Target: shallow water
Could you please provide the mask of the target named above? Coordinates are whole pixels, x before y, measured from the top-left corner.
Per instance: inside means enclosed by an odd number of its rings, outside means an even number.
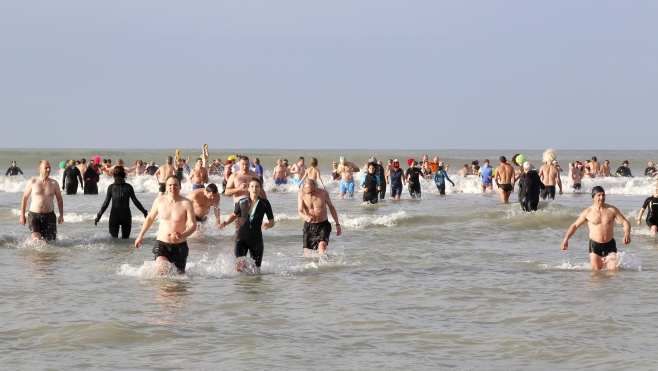
[[[636,225],[635,216],[655,181],[643,178],[585,180],[583,194],[573,194],[570,190],[553,202],[542,201],[536,213],[522,213],[518,204],[501,205],[497,196],[478,194],[478,179],[453,177],[456,183],[443,198],[429,182],[423,183],[423,199],[386,200],[377,205],[364,205],[357,199],[337,199],[338,182],[328,181],[329,167],[320,167],[339,214],[343,236],[331,236],[328,260],[301,257],[301,221],[297,216],[295,186],[276,187],[270,179],[264,184],[275,214],[276,226],[265,233],[265,254],[261,274],[238,274],[234,268],[232,227],[216,230],[212,216],[202,235],[191,237],[186,275],[155,276],[152,251],[157,223],[149,232],[142,249],[131,246],[144,218],[133,208],[133,239],[112,240],[107,232],[107,215],[95,227],[93,221],[105,196],[64,195],[65,224],[58,226],[58,241],[52,245],[27,241],[28,229],[18,224],[21,194],[27,178],[2,179],[0,187],[0,257],[4,263],[0,275],[2,364],[8,369],[208,369],[440,369],[654,369],[658,345],[657,325],[658,239]],[[558,248],[568,226],[591,201],[588,190],[596,184],[606,187],[608,202],[618,207],[633,225],[631,245],[621,245],[622,226],[616,227],[622,266],[618,272],[590,270],[585,226],[573,236],[568,252]],[[147,209],[157,195],[153,178],[129,179]],[[615,163],[628,158],[638,176],[650,152],[600,153]],[[445,159],[453,164],[500,155],[478,151],[445,151]],[[53,165],[67,154],[53,150],[31,153],[24,158],[13,152],[23,170],[32,158],[51,156]],[[561,163],[591,157],[590,152],[558,152]],[[259,154],[267,170],[281,154],[274,151]],[[351,151],[344,155],[361,165],[370,153]],[[324,151],[318,156],[321,165],[330,163],[338,153]],[[123,160],[145,159],[144,152],[122,152]],[[226,217],[233,202],[222,197],[222,218]],[[110,180],[103,179],[99,187],[103,193]],[[377,156],[403,158],[403,153]],[[184,183],[183,194],[191,189]]]

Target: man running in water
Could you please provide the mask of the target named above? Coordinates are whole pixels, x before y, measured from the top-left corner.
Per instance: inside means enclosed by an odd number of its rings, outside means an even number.
[[[68,166],[65,170],[63,174],[63,180],[62,190],[66,190],[67,195],[73,195],[77,194],[77,186],[80,185],[81,189],[84,189],[82,175],[78,169],[75,164],[75,160],[70,160]]]
[[[188,179],[192,184],[192,189],[194,190],[204,188],[206,183],[208,182],[208,174],[207,170],[203,165],[203,159],[199,157],[196,161],[196,167],[191,171]]]
[[[353,172],[358,172],[361,170],[353,163],[345,160],[345,157],[341,156],[340,159],[340,164],[337,170],[337,174],[341,175],[342,178],[340,186],[340,197],[343,198],[346,193],[349,193],[350,197],[353,197],[354,193],[354,181]]]
[[[652,190],[652,196],[646,199],[637,217],[637,225],[641,227],[641,219],[644,212],[648,206],[648,212],[646,218],[646,223],[650,230],[652,234],[658,232],[658,187],[654,186]],[[656,209],[654,210],[654,206]]]
[[[293,184],[299,186],[301,183],[302,178],[306,171],[306,167],[304,163],[305,160],[304,157],[300,157],[298,163],[292,166],[290,172],[292,173],[293,177]]]
[[[169,178],[170,176],[175,174],[175,169],[172,165],[173,160],[172,156],[168,156],[166,160],[166,164],[158,168],[154,174],[156,180],[159,184],[159,195],[164,195],[166,188],[165,180]]]
[[[255,263],[256,271],[260,272],[264,248],[261,227],[267,230],[273,227],[275,223],[271,206],[269,201],[260,197],[261,191],[260,180],[256,178],[249,179],[249,196],[241,199],[235,206],[232,214],[228,217],[226,221],[221,222],[219,227],[222,228],[239,217],[242,221],[241,226],[237,232],[234,249],[234,253],[236,258],[236,268],[238,272],[242,272],[246,267],[246,262],[245,258],[248,252]],[[263,223],[264,216],[267,216],[267,223]]]
[[[227,181],[225,192],[225,196],[234,196],[234,203],[238,204],[240,200],[249,196],[248,184],[251,179],[259,179],[259,174],[249,169],[249,158],[246,156],[242,156],[239,161],[240,171],[231,174]],[[260,197],[263,199],[268,199],[264,190],[261,186],[260,191]],[[241,219],[236,220],[236,232],[240,228],[242,223]]]
[[[210,183],[204,188],[193,190],[185,197],[192,202],[196,221],[197,221],[197,233],[199,230],[200,224],[205,223],[207,219],[211,206],[214,207],[214,213],[218,229],[220,225],[220,197],[217,186],[213,183]]]
[[[25,213],[28,199],[31,197],[30,207],[27,221],[31,232],[31,236],[32,240],[43,239],[46,241],[52,241],[56,239],[57,228],[56,224],[62,224],[64,220],[63,217],[63,201],[58,183],[54,179],[50,179],[49,176],[51,169],[49,162],[45,160],[42,160],[38,163],[39,177],[31,179],[27,184],[21,201],[20,224],[25,226],[26,222]],[[56,198],[58,206],[59,216],[57,219],[54,212],[54,203],[53,198]]]
[[[511,165],[508,164],[505,156],[501,156],[499,160],[501,165],[495,170],[495,181],[498,188],[501,199],[503,203],[509,203],[509,198],[514,189],[513,181],[514,175],[514,170]]]
[[[495,174],[495,171],[491,165],[490,167],[490,163],[488,159],[485,159],[483,166],[479,170],[479,174],[481,177],[481,183],[482,193],[485,193],[488,188],[493,192],[493,178]]]
[[[287,176],[289,175],[287,169],[283,164],[281,159],[277,159],[277,165],[273,170],[273,179],[276,185],[286,184],[287,182]]]
[[[22,170],[18,167],[16,161],[12,161],[11,165],[8,169],[5,175],[5,176],[9,175],[10,176],[17,176],[19,172],[22,176],[23,174]]]
[[[307,179],[304,184],[303,191],[298,194],[298,214],[304,221],[303,233],[304,255],[305,257],[310,250],[318,250],[320,255],[325,257],[331,231],[331,226],[327,216],[327,206],[336,224],[336,236],[341,236],[341,228],[338,219],[337,213],[330,199],[329,194],[326,190],[318,189],[315,180]]]
[[[387,171],[386,176],[386,182],[388,183],[390,178],[391,190],[391,199],[399,200],[401,196],[403,185],[406,185],[406,178],[404,175],[404,171],[400,168],[398,159],[395,159],[392,164],[392,168]]]
[[[196,223],[192,201],[180,196],[181,183],[179,178],[175,175],[170,175],[165,182],[168,194],[158,196],[155,200],[151,210],[145,220],[141,231],[134,244],[136,249],[141,246],[144,235],[152,225],[157,215],[161,215],[155,245],[152,251],[157,262],[170,262],[174,264],[180,274],[184,274],[189,250],[186,240],[196,229]],[[162,275],[168,271],[166,265],[159,263],[157,274]]]
[[[551,148],[543,153],[543,159],[544,164],[539,170],[538,174],[545,188],[541,190],[540,197],[545,200],[548,197],[554,200],[555,198],[555,186],[557,182],[559,189],[559,194],[562,195],[562,185],[558,169],[553,163],[556,158],[554,151]]]
[[[589,227],[589,253],[592,270],[598,270],[603,269],[603,263],[606,263],[606,268],[616,270],[618,269],[616,256],[617,250],[614,238],[614,221],[615,219],[623,225],[624,231],[623,243],[628,245],[631,241],[630,232],[630,224],[626,218],[621,214],[617,208],[605,203],[605,192],[603,188],[599,186],[594,186],[592,190],[593,205],[583,211],[576,221],[571,225],[561,245],[562,250],[568,250],[568,240],[576,231],[580,226],[587,222]]]

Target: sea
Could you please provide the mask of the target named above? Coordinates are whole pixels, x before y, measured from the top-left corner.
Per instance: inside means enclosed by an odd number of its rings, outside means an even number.
[[[520,153],[539,167],[543,150],[453,150],[441,149],[378,150],[209,150],[211,159],[241,154],[259,158],[266,172],[264,186],[273,209],[276,226],[264,232],[265,249],[261,272],[237,273],[233,254],[234,228],[217,229],[212,212],[208,223],[188,240],[190,249],[186,273],[157,276],[152,253],[158,222],[147,233],[141,249],[133,245],[144,219],[134,206],[131,239],[112,239],[108,232],[109,209],[97,225],[93,224],[112,179],[101,178],[98,195],[63,195],[64,223],[58,226],[57,240],[51,244],[30,241],[28,227],[18,224],[23,191],[29,179],[37,175],[37,161],[47,158],[53,167],[51,177],[60,182],[59,161],[97,156],[132,164],[139,159],[160,165],[176,150],[80,149],[0,149],[0,165],[16,160],[24,176],[0,177],[0,340],[0,363],[5,370],[52,370],[75,369],[106,370],[448,370],[656,370],[658,366],[658,240],[636,216],[657,181],[643,175],[647,162],[658,160],[656,151],[556,150],[557,158],[567,174],[568,163],[590,159],[609,160],[613,171],[628,159],[634,178],[584,178],[580,192],[574,192],[566,175],[562,177],[565,192],[553,201],[541,201],[537,212],[522,212],[515,195],[504,205],[497,194],[482,194],[477,176],[457,177],[457,170],[474,160],[498,163],[499,156]],[[362,167],[372,155],[384,162],[397,158],[406,170],[408,158],[420,159],[424,153],[451,165],[448,173],[454,183],[442,197],[431,181],[422,180],[422,198],[412,200],[405,186],[401,200],[382,199],[377,205],[363,204],[360,190],[351,198],[339,199],[339,182],[331,179],[331,164],[342,156]],[[302,222],[297,213],[297,187],[291,184],[276,186],[270,177],[278,157],[293,163],[301,156],[318,159],[321,175],[338,213],[343,235],[332,233],[326,259],[317,255],[302,257]],[[571,238],[568,251],[559,248],[568,228],[591,202],[590,189],[598,184],[606,190],[606,202],[616,206],[632,225],[631,243],[623,246],[621,224],[615,226],[619,252],[619,270],[591,271],[586,224]],[[152,176],[128,177],[142,203],[148,210],[157,196],[158,184]],[[221,220],[232,213],[232,198],[221,196]],[[200,149],[179,149],[184,157],[198,158]],[[189,182],[182,183],[183,196],[191,190]],[[211,175],[210,180],[221,187],[222,179]]]

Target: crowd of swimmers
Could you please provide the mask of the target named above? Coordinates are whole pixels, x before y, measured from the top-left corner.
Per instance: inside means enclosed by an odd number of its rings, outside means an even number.
[[[237,259],[236,267],[240,272],[247,267],[245,257],[250,254],[257,272],[260,268],[264,249],[262,231],[275,226],[272,208],[263,187],[263,170],[257,157],[252,163],[246,155],[231,156],[223,163],[220,158],[208,165],[208,146],[204,145],[193,169],[188,168],[189,158],[183,159],[177,150],[175,157],[168,156],[164,165],[159,167],[137,160],[134,167],[126,167],[120,158],[115,165],[96,156],[88,164],[85,159],[64,161],[60,166],[62,177],[62,190],[71,195],[76,193],[79,185],[85,194],[98,194],[98,177],[106,173],[115,180],[108,187],[105,200],[94,221],[96,226],[111,203],[108,227],[111,237],[129,238],[132,225],[130,201],[143,213],[145,220],[134,245],[139,249],[145,234],[159,215],[160,219],[155,245],[152,250],[157,262],[171,262],[180,274],[184,272],[188,253],[187,238],[208,220],[208,215],[213,208],[217,229],[235,222],[236,234],[234,252]],[[445,195],[446,182],[454,184],[447,173],[449,167],[436,157],[431,163],[424,154],[421,162],[408,159],[406,172],[402,170],[397,159],[390,159],[386,166],[372,156],[362,169],[342,156],[333,165],[332,180],[340,180],[339,197],[354,197],[354,173],[364,171],[359,184],[365,202],[374,204],[385,198],[389,187],[391,199],[400,199],[403,185],[407,185],[411,198],[421,197],[420,178],[433,180],[440,195]],[[464,175],[461,169],[457,176],[476,175],[481,178],[481,192],[493,192],[493,182],[497,185],[502,203],[508,203],[513,190],[518,187],[518,199],[523,211],[536,211],[539,199],[555,198],[556,193],[562,194],[561,169],[554,151],[549,149],[543,153],[539,170],[521,154],[513,155],[511,165],[503,155],[499,159],[499,166],[494,168],[486,158],[481,168],[476,160]],[[330,212],[335,224],[337,237],[341,234],[338,216],[322,180],[317,159],[313,157],[308,168],[302,156],[291,167],[285,159],[278,159],[272,177],[276,185],[287,184],[289,180],[300,189],[298,196],[298,215],[304,222],[302,233],[304,256],[313,250],[325,257],[332,226],[327,217]],[[51,169],[49,161],[41,160],[38,164],[39,176],[29,181],[22,197],[20,223],[29,225],[32,239],[56,240],[57,224],[63,224],[63,202],[58,182],[49,177]],[[613,223],[616,218],[625,228],[624,244],[630,243],[630,225],[617,209],[605,203],[605,192],[601,186],[594,186],[591,193],[594,205],[584,211],[569,229],[560,248],[568,249],[568,240],[578,227],[588,220],[590,229],[590,258],[593,269],[616,268],[616,247],[613,235]],[[158,182],[159,194],[148,212],[137,199],[133,187],[124,180],[131,174],[135,176],[150,175]],[[570,163],[569,174],[574,191],[580,189],[581,178],[611,176],[608,160],[601,166],[594,156],[591,161]],[[638,226],[643,213],[647,209],[646,223],[654,234],[658,229],[658,219],[658,190],[654,187],[651,195],[644,203],[638,217]],[[216,173],[222,168],[224,196],[233,197],[231,213],[225,221],[220,222],[220,194],[217,185],[209,182],[209,176]],[[192,191],[184,197],[180,195],[182,178],[186,167]],[[627,160],[616,172],[616,176],[631,176]],[[653,178],[657,172],[650,162],[645,174]],[[54,214],[54,199],[58,203],[59,218]],[[168,265],[160,264],[157,272],[164,273]],[[10,173],[19,171],[14,160]],[[27,203],[31,197],[29,213],[25,215]]]

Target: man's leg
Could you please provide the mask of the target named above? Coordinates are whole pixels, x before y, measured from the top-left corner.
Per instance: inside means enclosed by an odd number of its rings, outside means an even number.
[[[606,269],[611,270],[617,270],[619,269],[617,259],[617,253],[611,253],[601,260],[605,262],[606,268]]]
[[[602,257],[594,253],[590,253],[590,259],[592,270],[599,270],[603,269],[603,261]]]
[[[164,256],[158,256],[156,259],[157,265],[157,274],[159,275],[163,275],[169,272],[169,260]]]
[[[321,256],[325,256],[326,255],[327,243],[328,242],[322,241],[318,244],[318,252]]]

